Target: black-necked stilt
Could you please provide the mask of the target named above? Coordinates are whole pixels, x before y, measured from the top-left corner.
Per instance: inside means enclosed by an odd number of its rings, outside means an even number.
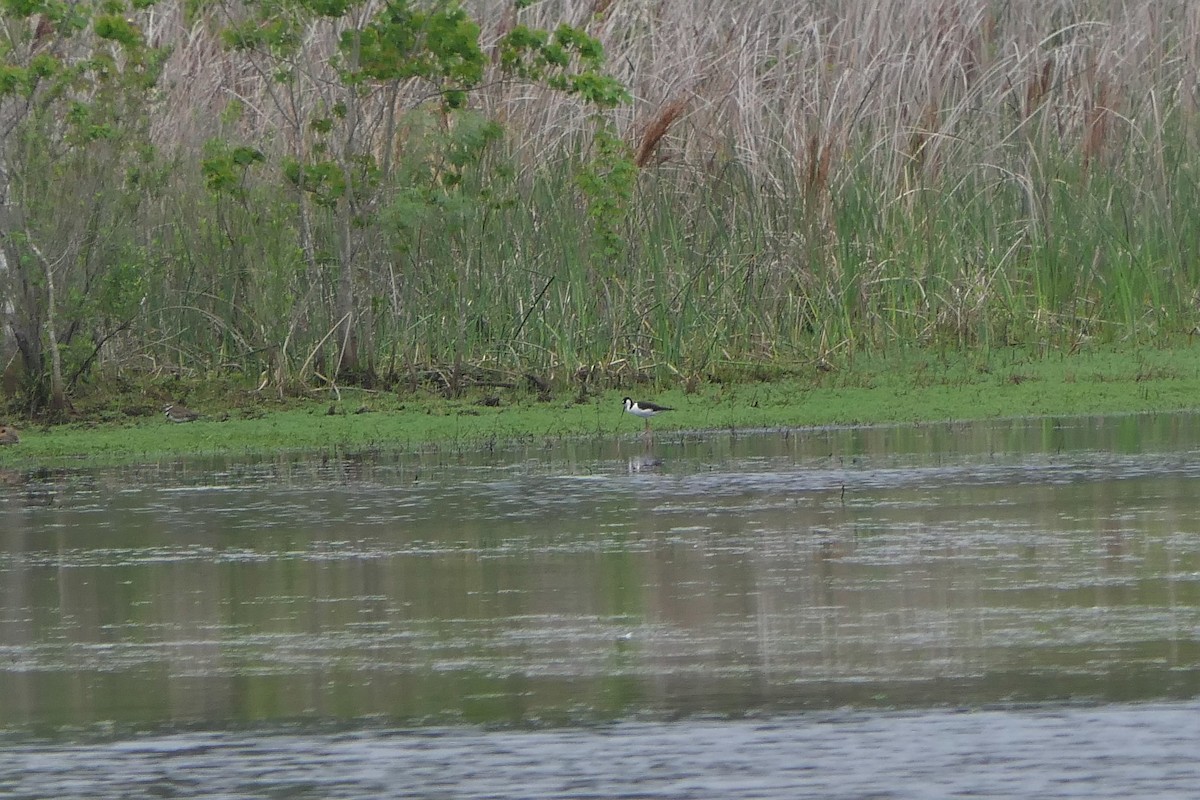
[[[0,425],[0,445],[18,444],[20,440],[16,430],[8,426]]]
[[[673,410],[672,408],[654,403],[642,401],[635,401],[626,396],[623,400],[623,407],[625,412],[642,418],[645,422],[644,438],[648,447],[652,441],[653,435],[650,425],[650,419],[661,413]]]
[[[181,423],[195,421],[200,415],[196,412],[180,404],[169,404],[164,407],[164,412],[167,419],[175,423]]]
[[[631,414],[647,420],[647,425],[649,419],[660,413],[673,410],[672,408],[649,402],[639,401],[634,401],[628,397],[623,398],[624,411]]]

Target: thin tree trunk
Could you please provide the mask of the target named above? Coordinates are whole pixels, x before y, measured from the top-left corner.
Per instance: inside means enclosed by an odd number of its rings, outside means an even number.
[[[4,247],[0,246],[0,297],[2,301],[0,308],[0,358],[9,351],[15,339],[14,324],[16,307],[13,300],[13,292],[10,286],[11,278],[7,255]]]
[[[18,296],[18,283],[24,284],[19,273],[20,259],[12,244],[12,239],[7,234],[11,225],[8,175],[0,165],[0,361],[7,361],[14,345],[21,355],[22,366],[27,367],[22,379],[27,380],[30,346],[22,320],[18,315],[18,309],[25,309],[24,303],[18,304],[27,294],[23,285]]]
[[[30,247],[43,266],[46,277],[46,318],[45,325],[50,354],[51,365],[49,403],[49,410],[53,416],[60,416],[66,409],[65,385],[62,372],[62,365],[56,330],[56,286],[54,278],[54,268],[30,237],[28,241]]]
[[[341,243],[340,250],[340,269],[335,310],[335,314],[340,321],[341,329],[339,333],[339,358],[336,372],[339,377],[356,377],[360,369],[356,328],[357,324],[354,301],[354,272],[353,267],[354,249],[352,245],[353,227],[350,222],[351,211],[348,204],[343,201],[339,210],[339,222]]]
[[[356,251],[355,242],[356,230],[353,220],[358,200],[358,178],[352,166],[358,153],[358,139],[361,109],[360,99],[352,88],[346,95],[346,134],[342,154],[342,166],[346,189],[336,208],[340,242],[339,251],[340,268],[335,313],[342,326],[339,332],[339,357],[336,373],[339,379],[359,380],[361,371],[357,331],[358,323],[355,312],[355,277],[354,264]],[[347,57],[348,65],[352,68],[358,65],[360,43],[356,32],[353,47]]]

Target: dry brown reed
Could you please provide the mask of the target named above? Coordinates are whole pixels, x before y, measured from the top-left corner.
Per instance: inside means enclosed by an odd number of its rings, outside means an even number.
[[[801,183],[811,188],[835,188],[856,159],[867,158],[876,174],[890,175],[898,188],[912,179],[914,167],[941,169],[954,160],[989,161],[1017,135],[1077,148],[1087,162],[1100,157],[1106,142],[1154,112],[1172,93],[1183,105],[1195,107],[1194,77],[1200,69],[1200,5],[1186,0],[1132,0],[1128,2],[1012,0],[821,0],[800,4],[784,0],[750,0],[733,4],[716,0],[594,0],[586,5],[559,0],[535,4],[519,14],[520,22],[551,27],[563,21],[582,26],[605,42],[610,68],[630,85],[636,103],[615,114],[643,165],[669,144],[672,160],[699,166],[735,157],[765,181],[779,180],[780,165],[790,163]],[[239,13],[236,4],[207,4],[199,17],[190,16],[179,1],[153,6],[146,29],[151,39],[175,47],[165,81],[167,114],[157,118],[159,139],[189,148],[218,133],[270,144],[275,133],[303,129],[306,117],[326,113],[331,43],[347,22],[323,22],[309,31],[304,58],[309,75],[294,92],[285,93],[262,63],[232,57],[221,48],[214,29]],[[497,80],[475,102],[502,115],[530,165],[540,164],[565,141],[587,135],[588,126],[576,100]],[[363,132],[380,137],[388,131],[373,105],[405,109],[424,99],[422,86],[413,85],[398,93],[379,92],[364,104],[364,112],[377,114]],[[499,36],[515,22],[508,4],[478,1],[469,5],[488,36]],[[235,132],[221,113],[232,100],[245,108]],[[674,125],[686,107],[689,125]],[[368,15],[382,3],[376,0],[360,12]]]
[[[672,126],[685,112],[688,104],[686,100],[680,99],[671,102],[661,108],[643,128],[635,156],[635,162],[639,168],[647,166],[658,149],[660,143]]]

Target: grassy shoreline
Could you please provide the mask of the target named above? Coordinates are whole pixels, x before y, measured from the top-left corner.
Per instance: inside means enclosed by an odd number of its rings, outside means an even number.
[[[859,361],[810,378],[700,385],[697,391],[629,392],[676,408],[654,421],[656,431],[808,428],[841,425],[916,423],[1056,415],[1066,416],[1190,410],[1200,395],[1200,348],[1179,347],[1030,358],[1014,353],[940,355],[922,352]],[[482,449],[516,443],[546,443],[568,438],[634,438],[641,432],[641,421],[621,412],[622,390],[611,390],[579,401],[565,392],[545,401],[523,391],[501,395],[499,407],[482,405],[478,395],[449,400],[433,393],[392,394],[343,391],[339,402],[324,398],[277,404],[261,400],[249,419],[239,409],[194,403],[206,416],[195,423],[175,425],[158,414],[116,422],[84,421],[46,428],[24,427],[19,445],[0,448],[0,466],[11,468],[152,462],[190,455],[254,455],[271,452],[332,453],[368,450]]]

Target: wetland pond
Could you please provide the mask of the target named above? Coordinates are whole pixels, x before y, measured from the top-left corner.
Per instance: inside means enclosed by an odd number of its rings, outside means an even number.
[[[196,459],[148,466],[6,475],[0,487],[0,795],[12,798],[531,798],[683,798],[1194,797],[1200,784],[1200,436],[1200,416],[1157,415],[657,437],[651,467],[641,440],[580,442],[492,453],[370,453],[331,458]]]

